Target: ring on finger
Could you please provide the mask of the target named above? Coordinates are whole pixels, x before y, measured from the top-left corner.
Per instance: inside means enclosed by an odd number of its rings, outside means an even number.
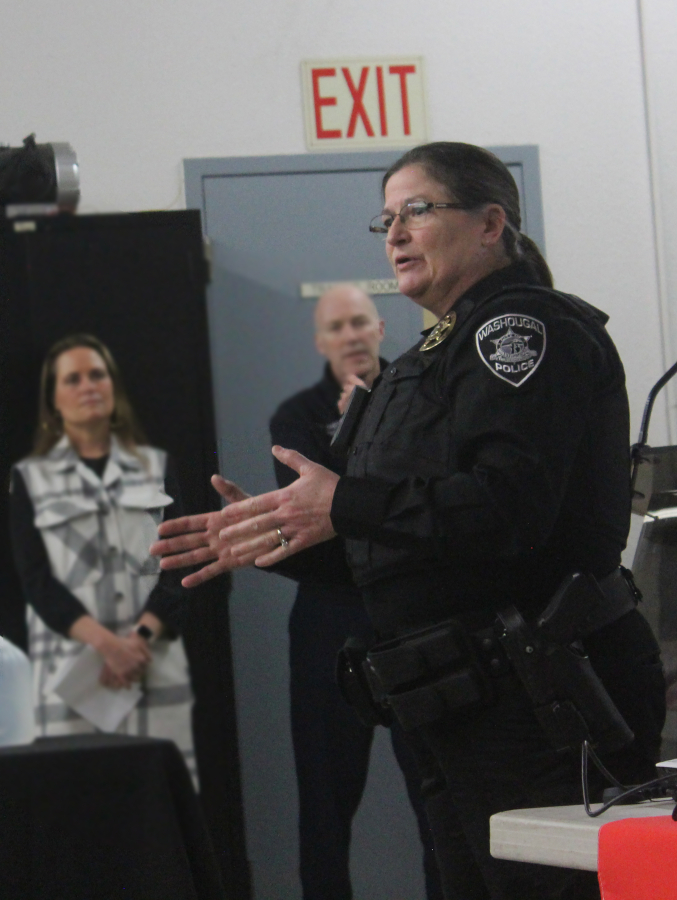
[[[289,546],[289,542],[282,533],[280,528],[275,529],[280,540],[280,546],[285,549]]]

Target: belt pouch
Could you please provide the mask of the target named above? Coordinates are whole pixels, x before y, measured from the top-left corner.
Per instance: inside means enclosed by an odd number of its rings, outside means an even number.
[[[374,692],[381,693],[405,730],[410,731],[422,725],[436,720],[452,710],[488,705],[493,700],[493,692],[488,678],[477,657],[474,646],[465,628],[454,618],[437,625],[417,631],[398,639],[378,645],[370,650],[365,660],[364,669]]]

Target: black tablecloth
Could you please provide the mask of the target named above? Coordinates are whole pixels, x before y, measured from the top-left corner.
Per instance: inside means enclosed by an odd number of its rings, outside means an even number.
[[[0,749],[0,899],[5,900],[205,900],[226,900],[195,791],[178,749],[170,741],[97,734],[37,740],[33,745]]]

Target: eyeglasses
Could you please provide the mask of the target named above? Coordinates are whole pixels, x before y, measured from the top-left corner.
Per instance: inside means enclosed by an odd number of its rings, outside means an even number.
[[[457,202],[451,203],[439,203],[420,201],[414,201],[403,206],[399,212],[395,214],[385,211],[373,218],[370,223],[369,232],[386,235],[399,215],[401,223],[411,229],[420,227],[426,223],[432,210],[440,208],[457,209],[467,209],[466,205]]]

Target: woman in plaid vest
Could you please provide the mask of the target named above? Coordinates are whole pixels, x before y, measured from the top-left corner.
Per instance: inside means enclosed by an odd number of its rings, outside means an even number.
[[[194,771],[190,717],[191,695],[187,662],[179,636],[185,603],[178,580],[159,575],[158,562],[147,553],[160,522],[177,514],[177,486],[164,451],[145,445],[109,350],[92,335],[76,334],[61,340],[49,350],[42,370],[39,423],[33,454],[16,465],[12,471],[11,517],[13,549],[29,610],[30,655],[33,661],[36,723],[38,735],[58,735],[96,731],[96,727],[64,703],[49,687],[56,674],[88,644],[101,656],[100,682],[111,689],[124,689],[139,681],[143,698],[118,726],[118,732],[173,739]]]

